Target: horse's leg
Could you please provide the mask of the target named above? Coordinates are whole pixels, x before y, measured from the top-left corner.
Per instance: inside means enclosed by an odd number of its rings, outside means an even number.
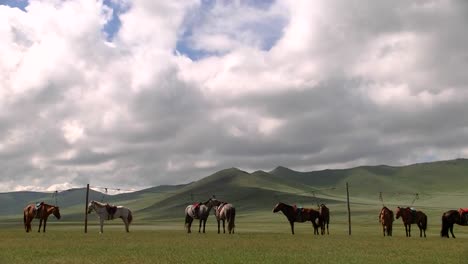
[[[411,224],[409,224],[408,227],[408,237],[411,237]]]
[[[30,216],[25,216],[24,220],[25,222],[25,226],[26,232],[29,232],[31,229],[31,221],[29,217]]]
[[[223,232],[225,235],[225,219],[222,220],[223,228]]]
[[[44,219],[43,231],[45,234],[46,230],[46,227],[47,219],[48,218]]]
[[[38,232],[40,232],[43,220],[41,218],[40,220]]]
[[[191,233],[191,227],[193,220],[194,219],[190,217],[190,219],[189,219],[187,224],[188,230],[188,231],[186,232]]]
[[[453,238],[457,238],[454,236],[453,229],[454,224],[451,224],[449,228],[451,234]]]
[[[221,220],[217,219],[218,233],[219,235],[220,233],[220,221]]]
[[[327,235],[329,235],[329,222],[327,219],[326,227],[327,231]]]
[[[122,217],[122,219],[125,225],[126,232],[129,232],[129,225],[127,220]]]
[[[202,222],[202,218],[200,218],[199,223],[199,233],[201,233]]]
[[[203,222],[203,233],[205,233],[205,228],[207,219],[204,219]]]
[[[319,227],[323,226],[322,225],[321,223],[317,224],[314,220],[312,223],[314,230],[314,235],[319,235]]]
[[[103,227],[104,219],[102,218],[100,218],[100,233],[103,233]]]
[[[292,221],[290,221],[291,230],[293,235],[294,235],[294,222]]]

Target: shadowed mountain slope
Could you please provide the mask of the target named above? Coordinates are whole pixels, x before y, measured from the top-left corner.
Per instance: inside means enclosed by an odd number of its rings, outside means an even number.
[[[280,166],[269,172],[257,171],[250,173],[236,168],[224,169],[193,183],[171,186],[167,185],[154,187],[135,192],[116,195],[107,195],[91,190],[90,199],[127,206],[133,210],[136,219],[153,220],[179,218],[188,204],[206,200],[214,195],[217,199],[233,203],[241,214],[262,213],[270,212],[275,204],[280,201],[301,206],[314,207],[319,203],[323,203],[340,206],[346,202],[346,193],[345,184],[349,183],[352,202],[356,204],[379,206],[379,193],[382,192],[385,200],[400,204],[409,204],[417,192],[427,204],[440,207],[453,204],[454,208],[468,203],[468,201],[444,198],[453,193],[463,194],[468,184],[468,159],[458,159],[396,167],[383,165],[375,166],[363,166],[349,169],[300,172]],[[0,217],[13,218],[20,216],[25,205],[32,202],[41,201],[54,204],[55,200],[51,193],[27,192],[13,192],[9,193],[0,193]],[[63,221],[72,220],[82,220],[85,206],[85,188],[68,190],[58,193],[57,200],[63,216]]]

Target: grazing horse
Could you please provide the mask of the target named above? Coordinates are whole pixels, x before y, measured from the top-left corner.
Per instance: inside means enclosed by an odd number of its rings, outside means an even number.
[[[319,209],[321,221],[321,234],[324,235],[325,233],[325,229],[326,227],[327,235],[329,235],[329,223],[330,219],[329,208],[324,205],[326,204],[320,204]]]
[[[455,236],[453,232],[453,228],[454,224],[458,224],[459,225],[464,226],[468,225],[468,221],[466,212],[462,209],[457,210],[450,210],[442,214],[442,224],[441,237],[445,237],[449,238],[449,230],[453,238],[455,238]]]
[[[273,208],[273,213],[280,211],[284,214],[290,223],[292,233],[294,236],[294,222],[302,222],[311,221],[314,229],[314,234],[319,234],[318,227],[321,226],[320,212],[316,210],[307,208],[297,208],[294,206],[288,205],[284,203],[280,202]],[[319,223],[316,223],[317,218]]]
[[[384,206],[381,210],[379,216],[379,221],[382,225],[383,231],[383,235],[386,236],[392,236],[392,225],[394,220],[394,216],[393,211],[392,211],[388,208]]]
[[[406,235],[406,237],[411,237],[411,224],[415,224],[419,227],[420,233],[421,238],[424,231],[424,237],[426,237],[427,221],[427,215],[421,211],[417,210],[414,210],[408,207],[404,208],[402,208],[398,207],[397,210],[396,214],[396,218],[397,220],[400,216],[402,219],[403,223],[405,227]]]
[[[94,210],[97,215],[100,222],[100,233],[103,233],[103,228],[104,220],[112,220],[116,218],[121,218],[125,225],[126,232],[129,232],[129,226],[132,222],[133,218],[132,212],[128,208],[121,206],[110,206],[109,204],[105,204],[97,201],[91,201],[88,205],[88,215]]]
[[[40,219],[39,227],[38,232],[40,232],[42,223],[44,223],[43,230],[43,232],[46,232],[46,226],[47,220],[50,214],[53,214],[57,219],[61,219],[59,208],[58,206],[49,205],[42,202],[41,203],[37,209],[35,204],[31,204],[27,205],[24,209],[24,217],[23,219],[26,232],[32,231],[31,230],[31,223],[34,218],[36,218]]]
[[[205,228],[207,219],[209,215],[209,213],[217,200],[213,198],[210,198],[209,200],[203,203],[198,203],[190,205],[187,206],[185,210],[185,226],[187,229],[187,233],[191,233],[191,226],[194,219],[199,219],[199,233],[201,232],[201,228],[203,223],[203,233],[205,233]]]
[[[226,233],[225,226],[225,221],[229,222],[228,223],[228,230],[229,234],[234,234],[235,220],[236,210],[234,206],[233,208],[233,205],[229,203],[218,201],[217,200],[213,202],[214,206],[215,214],[217,220],[218,228],[218,235],[220,232],[220,221],[222,221],[223,227],[223,233]]]

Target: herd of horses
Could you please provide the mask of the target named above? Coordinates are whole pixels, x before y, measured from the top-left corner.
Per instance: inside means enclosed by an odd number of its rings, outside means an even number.
[[[228,234],[234,234],[236,209],[231,203],[223,202],[218,200],[213,197],[206,201],[188,205],[185,210],[185,226],[187,233],[191,233],[191,225],[195,219],[199,220],[199,233],[205,233],[206,222],[210,213],[213,209],[216,217],[219,235],[220,231],[220,225],[222,221],[223,233],[226,233],[225,223],[227,222]],[[294,205],[290,205],[280,202],[273,209],[273,213],[281,212],[287,219],[290,224],[292,234],[294,235],[294,222],[302,223],[310,221],[314,230],[314,235],[320,235],[329,234],[329,230],[330,212],[328,207],[323,204],[318,205],[317,209],[309,208],[302,208]],[[112,220],[117,218],[121,218],[125,225],[126,232],[129,232],[129,226],[133,220],[133,216],[131,210],[123,206],[114,206],[96,201],[91,201],[88,205],[88,214],[94,211],[98,216],[100,224],[100,232],[103,233],[103,225],[105,220]],[[31,223],[33,219],[40,219],[38,232],[41,232],[41,228],[43,223],[43,232],[46,232],[46,225],[48,217],[52,214],[59,220],[61,217],[59,207],[41,202],[37,204],[29,204],[24,209],[24,225],[26,232],[31,232]],[[408,207],[397,207],[396,212],[396,219],[401,218],[405,228],[406,237],[411,237],[411,225],[416,224],[420,231],[420,237],[426,237],[427,221],[427,216],[424,212]],[[441,237],[445,237],[449,238],[449,231],[453,238],[455,238],[453,231],[454,223],[463,226],[468,225],[468,209],[461,209],[457,210],[450,210],[443,213],[441,220],[442,220]],[[382,226],[383,236],[392,236],[392,227],[395,220],[395,214],[388,207],[384,206],[380,211],[378,219]]]
[[[427,221],[427,215],[422,211],[407,207],[405,208],[397,207],[396,214],[396,219],[401,217],[405,227],[406,237],[411,237],[411,224],[416,224],[420,231],[420,237],[426,237]],[[468,209],[461,209],[457,210],[451,210],[444,212],[441,218],[442,224],[440,236],[449,238],[449,231],[454,239],[455,237],[453,231],[454,223],[463,226],[468,225]],[[383,233],[384,236],[392,236],[392,226],[395,219],[393,211],[384,206],[381,210],[379,216],[379,221],[382,225]]]

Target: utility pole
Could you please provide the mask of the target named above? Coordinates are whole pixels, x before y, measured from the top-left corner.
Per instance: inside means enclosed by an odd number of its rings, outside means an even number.
[[[347,199],[347,203],[348,217],[349,233],[350,236],[351,234],[351,213],[350,208],[349,193],[349,189],[348,182],[346,182]]]
[[[87,229],[88,215],[88,211],[89,195],[89,184],[87,184],[86,194],[86,198],[85,213],[85,227],[84,232],[87,233]]]

